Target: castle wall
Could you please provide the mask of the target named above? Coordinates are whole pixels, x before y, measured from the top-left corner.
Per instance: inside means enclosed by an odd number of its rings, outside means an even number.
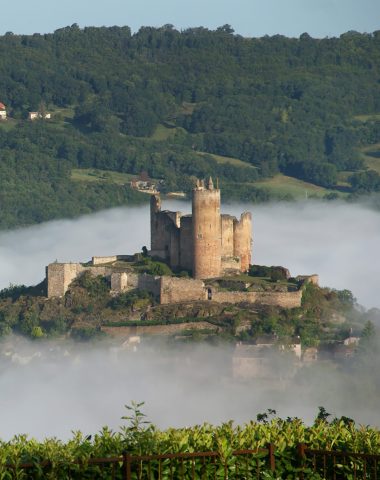
[[[92,257],[92,264],[95,265],[101,265],[109,263],[114,263],[112,262],[127,260],[125,261],[130,261],[134,260],[132,255],[114,255],[112,256],[96,256]]]
[[[171,267],[171,268],[176,269],[180,266],[180,229],[178,228],[171,228],[170,234],[169,255],[169,263]]]
[[[241,261],[240,257],[228,256],[230,257],[222,257],[221,262],[221,271],[222,275],[237,274],[241,272]]]
[[[151,255],[156,256],[168,261],[173,269],[179,267],[180,245],[180,234],[179,229],[180,225],[181,213],[179,212],[161,211],[161,201],[159,195],[151,195]]]
[[[251,261],[252,239],[252,218],[250,212],[246,212],[241,215],[240,221],[234,219],[234,256],[241,257],[241,271],[244,272],[248,271]]]
[[[189,215],[181,217],[180,232],[180,267],[185,269],[191,271],[193,267],[193,245],[192,222],[192,217]]]
[[[64,296],[70,284],[77,276],[80,272],[82,268],[80,264],[74,263],[53,263],[49,264],[46,270],[47,278],[47,294],[48,298],[55,297],[60,297]]]
[[[227,215],[222,214],[221,217],[221,239],[222,243],[221,250],[221,255],[225,257],[230,257],[234,255],[234,217]]]
[[[220,208],[220,189],[214,189],[210,181],[207,189],[202,185],[197,186],[193,191],[192,207],[193,223],[193,246],[194,250],[193,271],[194,278],[198,279],[218,277],[221,272],[221,231]]]
[[[127,290],[128,288],[128,276],[126,272],[115,272],[111,274],[111,291],[114,292],[122,292]]]
[[[184,278],[162,276],[161,278],[160,301],[161,304],[179,303],[193,301],[206,300],[206,292],[203,281]]]
[[[315,274],[311,274],[313,275],[300,275],[295,278],[297,279],[295,280],[304,282],[305,284],[310,283],[315,284],[313,285],[319,286],[319,275]]]
[[[212,300],[219,303],[255,303],[267,305],[279,306],[283,308],[295,308],[301,306],[302,294],[301,290],[293,292],[234,292],[226,291],[220,292],[212,290]]]

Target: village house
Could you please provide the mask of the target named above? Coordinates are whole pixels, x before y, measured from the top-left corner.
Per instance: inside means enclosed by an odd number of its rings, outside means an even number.
[[[29,112],[28,116],[28,120],[33,121],[33,120],[42,119],[51,119],[51,113],[46,113],[42,114],[41,112]]]

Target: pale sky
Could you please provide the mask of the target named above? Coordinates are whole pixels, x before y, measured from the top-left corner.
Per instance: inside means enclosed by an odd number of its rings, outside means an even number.
[[[372,32],[380,29],[380,0],[0,0],[1,22],[0,35],[8,31],[27,34],[51,32],[58,28],[77,23],[81,26],[96,26],[129,25],[135,32],[142,26],[160,26],[170,23],[179,29],[201,26],[213,29],[224,24],[231,24],[236,33],[246,36],[256,36],[280,34],[297,37],[305,31],[314,37],[337,36],[349,30],[355,30],[361,32]]]

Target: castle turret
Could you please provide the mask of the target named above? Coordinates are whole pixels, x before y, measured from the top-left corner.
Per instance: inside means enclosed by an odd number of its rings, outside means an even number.
[[[206,186],[204,181],[198,182],[196,186],[193,190],[192,203],[193,231],[193,276],[197,279],[212,278],[221,275],[221,227],[220,204],[220,190],[214,188],[211,177]]]
[[[161,200],[160,196],[155,194],[156,195],[151,195],[150,202],[150,211],[151,233],[151,250],[159,250],[161,247],[158,242],[159,242],[159,234],[158,236],[159,224],[157,215],[161,210]]]
[[[235,219],[233,227],[234,245],[234,257],[240,257],[241,261],[241,271],[244,272],[248,271],[251,261],[252,239],[252,217],[250,212],[246,212],[241,215],[241,217],[239,221]]]

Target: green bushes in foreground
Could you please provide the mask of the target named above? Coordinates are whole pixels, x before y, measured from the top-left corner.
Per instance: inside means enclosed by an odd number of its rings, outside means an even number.
[[[267,414],[258,415],[258,421],[252,421],[243,425],[234,425],[232,421],[216,426],[207,423],[187,428],[170,428],[166,430],[160,430],[150,423],[144,421],[144,416],[140,410],[141,404],[134,403],[130,408],[132,415],[122,418],[130,423],[121,427],[119,431],[115,432],[106,427],[92,436],[86,436],[79,432],[75,432],[72,438],[66,442],[53,438],[39,442],[23,435],[15,436],[12,440],[0,442],[0,478],[25,478],[21,476],[7,476],[10,464],[18,466],[23,462],[37,463],[47,460],[51,461],[50,473],[40,477],[36,474],[33,478],[109,478],[104,470],[101,476],[95,476],[95,467],[86,465],[86,461],[92,457],[121,456],[125,451],[132,455],[177,453],[207,451],[219,451],[222,464],[232,469],[234,463],[230,461],[233,450],[265,448],[269,442],[275,446],[276,466],[275,476],[271,476],[265,459],[260,459],[261,467],[267,474],[266,478],[297,478],[297,444],[304,443],[310,448],[353,452],[380,453],[380,432],[375,428],[367,426],[358,426],[351,420],[345,417],[328,422],[328,415],[323,408],[312,426],[307,426],[299,419],[295,418],[286,420],[278,418],[269,419]],[[72,467],[70,477],[68,473],[68,464],[75,460],[80,460],[83,464]],[[75,476],[75,469],[79,470]]]

